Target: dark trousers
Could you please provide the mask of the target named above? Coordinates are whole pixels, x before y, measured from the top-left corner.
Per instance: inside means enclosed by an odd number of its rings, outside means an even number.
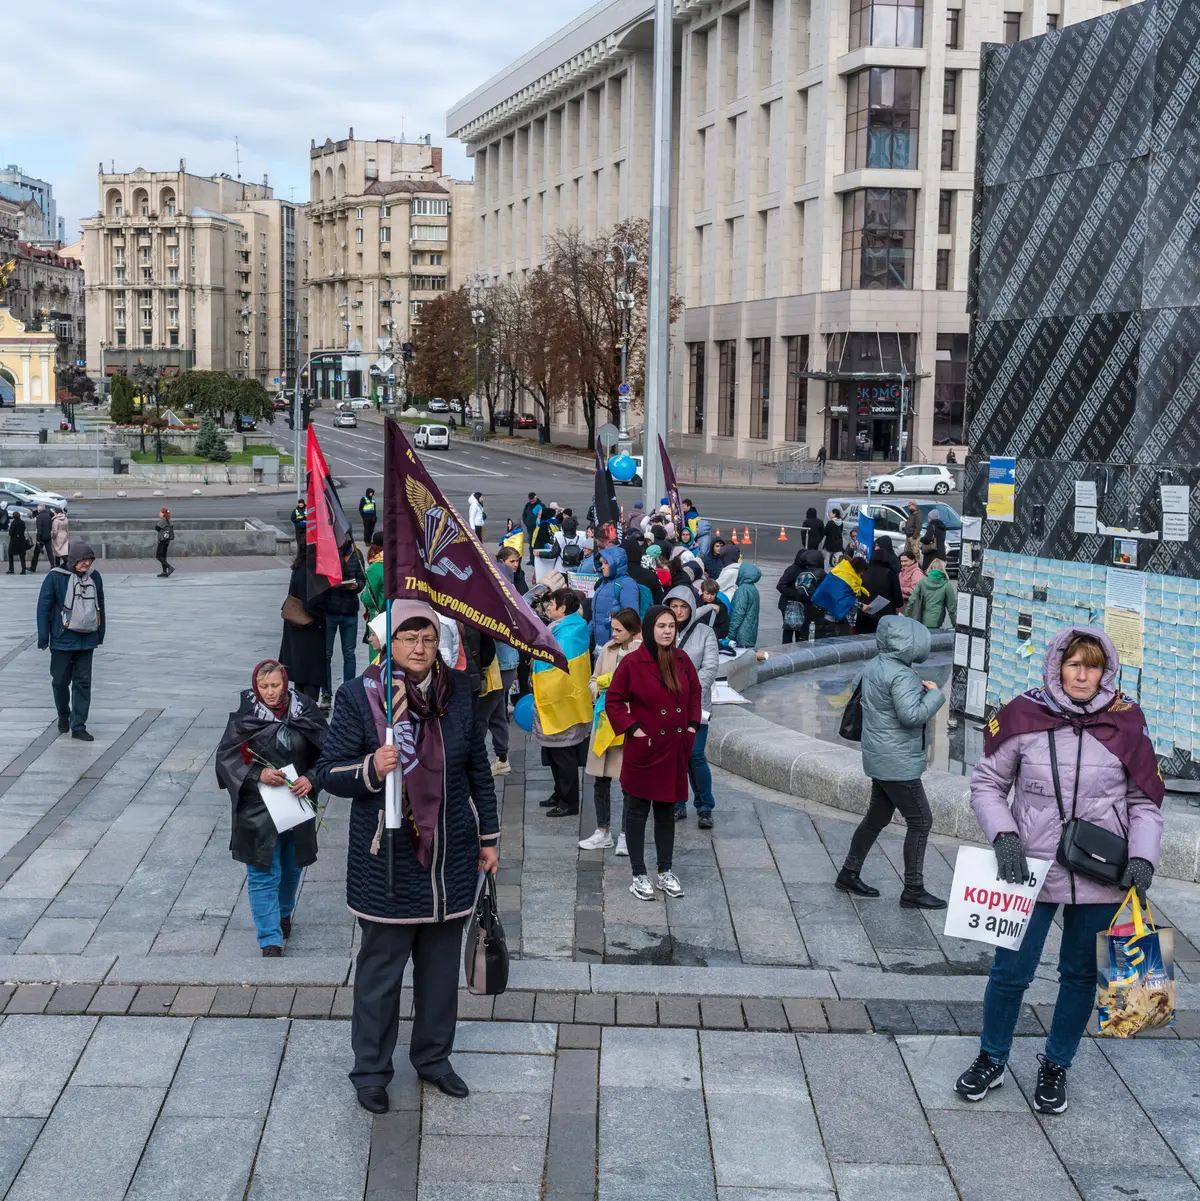
[[[52,551],[50,539],[43,539],[35,542],[30,563],[30,570],[36,571],[40,556],[44,554],[50,568],[54,566],[55,560]]]
[[[18,552],[14,551],[11,540],[10,539],[8,553],[8,572],[12,573],[14,569],[13,564],[15,558],[20,562],[21,574],[26,574],[26,551],[23,550]]]
[[[313,700],[318,700],[321,690],[319,685],[311,684],[299,684],[294,686],[296,691],[308,697]]]
[[[594,802],[598,827],[608,829],[611,824],[611,793],[613,778],[609,777],[596,777],[594,783]],[[628,800],[622,788],[623,803],[621,832],[625,832],[628,810]]]
[[[68,651],[52,649],[50,665],[53,695],[59,717],[69,719],[72,731],[85,729],[90,708],[93,650]]]
[[[662,873],[670,870],[672,866],[675,831],[674,802],[649,800],[625,795],[625,832],[633,876],[646,875],[645,854],[645,831],[648,817],[652,809],[654,820],[654,834],[658,871]]]
[[[448,1074],[457,1018],[458,983],[465,918],[429,923],[397,924],[360,920],[361,944],[356,963],[351,1028],[351,1037],[355,1063],[349,1077],[356,1088],[375,1086],[387,1087],[394,1075],[393,1056],[397,1040],[402,979],[407,962],[412,959],[413,1021],[409,1058],[419,1075],[433,1080]]]
[[[571,811],[578,812],[580,808],[579,770],[580,766],[580,745],[547,748],[554,785],[554,794],[559,804]]]
[[[501,688],[479,697],[476,706],[476,720],[486,741],[487,733],[491,733],[493,749],[498,759],[506,759],[508,754],[510,731],[508,712],[509,693],[516,673],[516,668],[501,672]]]
[[[327,614],[325,620],[326,650],[326,690],[332,694],[334,690],[333,681],[333,658],[336,639],[340,630],[342,654],[342,672],[343,684],[357,677],[356,657],[358,629],[357,622],[357,614],[341,615]]]
[[[170,574],[174,569],[170,567],[167,561],[167,557],[169,548],[169,542],[160,541],[157,546],[156,551],[156,558],[160,563],[162,574]]]
[[[920,779],[908,781],[883,781],[873,779],[870,802],[865,816],[852,835],[849,852],[844,862],[844,870],[860,873],[867,854],[884,828],[889,824],[898,809],[907,824],[903,850],[904,868],[904,887],[906,891],[918,892],[924,889],[923,860],[932,821],[931,811]]]
[[[517,699],[531,692],[531,671],[532,661],[529,655],[521,655],[518,660],[517,677]]]
[[[377,514],[362,514],[363,526],[363,539],[364,545],[369,546],[377,523]]]

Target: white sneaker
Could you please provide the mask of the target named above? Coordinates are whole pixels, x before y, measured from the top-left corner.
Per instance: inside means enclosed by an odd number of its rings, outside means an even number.
[[[615,855],[621,857],[628,857],[629,853],[627,846],[625,832],[619,834],[616,846]]]
[[[636,897],[644,901],[655,901],[655,891],[649,880],[648,876],[645,875],[635,876],[630,886],[630,892]]]
[[[598,828],[592,835],[579,841],[578,846],[582,849],[589,850],[613,848],[614,844],[610,831]]]
[[[657,888],[673,899],[685,896],[684,891],[679,881],[672,871],[658,873]]]
[[[508,760],[495,760],[491,766],[491,774],[495,777],[510,774],[512,769],[511,764]]]

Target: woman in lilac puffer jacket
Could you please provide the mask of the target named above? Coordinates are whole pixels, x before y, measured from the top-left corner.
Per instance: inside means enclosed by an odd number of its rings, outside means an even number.
[[[985,757],[978,762],[971,777],[972,805],[983,831],[996,850],[999,878],[1014,883],[1028,878],[1025,855],[1052,862],[1018,951],[997,947],[985,994],[980,1054],[955,1085],[965,1099],[977,1102],[1002,1081],[1024,993],[1033,977],[1054,916],[1063,905],[1058,996],[1033,1099],[1039,1112],[1062,1113],[1067,1107],[1065,1077],[1094,1006],[1096,985],[1096,935],[1108,927],[1128,887],[1144,895],[1157,865],[1163,822],[1161,807],[1164,789],[1142,710],[1117,690],[1118,654],[1108,635],[1095,626],[1069,626],[1057,632],[1048,646],[1043,667],[1044,684],[1005,705],[985,729]],[[1056,795],[1050,739],[1054,741],[1063,810],[1068,820],[1074,815],[1127,838],[1129,861],[1118,888],[1069,872],[1055,861],[1063,824]]]

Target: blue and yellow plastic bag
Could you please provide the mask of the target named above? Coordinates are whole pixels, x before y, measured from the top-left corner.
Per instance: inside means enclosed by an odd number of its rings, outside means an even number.
[[[1174,977],[1173,928],[1156,927],[1147,903],[1144,914],[1135,890],[1131,889],[1115,915],[1108,931],[1097,935],[1099,1034],[1126,1039],[1144,1030],[1168,1027],[1175,1022],[1176,986]],[[1118,925],[1118,920],[1128,905],[1131,909],[1132,921]]]

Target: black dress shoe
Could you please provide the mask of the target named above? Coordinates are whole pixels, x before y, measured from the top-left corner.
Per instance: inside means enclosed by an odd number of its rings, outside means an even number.
[[[72,738],[78,740],[88,742],[95,741],[94,736],[89,733],[85,728],[81,728],[72,731]]]
[[[835,888],[839,891],[865,897],[873,898],[881,896],[879,890],[868,885],[862,881],[858,872],[849,871],[844,868],[839,872],[835,882]]]
[[[556,804],[555,806],[546,810],[545,816],[555,818],[570,816],[578,816],[580,811],[579,808],[569,808],[560,804]]]
[[[422,1079],[438,1088],[443,1093],[449,1096],[460,1099],[465,1098],[469,1095],[469,1088],[457,1073],[452,1070],[437,1078],[421,1076]]]
[[[923,889],[918,892],[911,892],[907,889],[902,891],[899,904],[905,908],[916,908],[930,910],[938,910],[947,908],[947,902]]]
[[[357,1100],[361,1107],[374,1114],[384,1114],[388,1112],[389,1106],[388,1094],[386,1088],[379,1086],[365,1086],[357,1089]]]
[[[539,807],[546,808],[557,807],[560,803],[557,797],[552,795],[552,796],[539,802],[538,801]]]
[[[68,716],[59,716],[57,727],[59,733],[68,733],[70,726]]]

